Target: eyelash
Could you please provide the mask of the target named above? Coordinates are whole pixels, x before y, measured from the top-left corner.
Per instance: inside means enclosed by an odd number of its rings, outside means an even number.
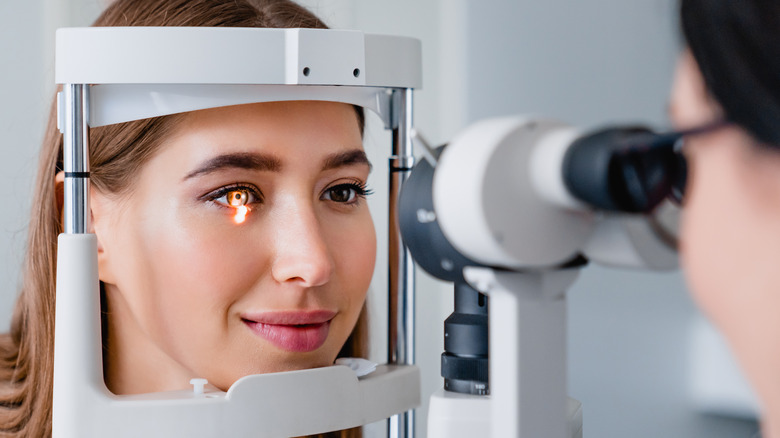
[[[373,194],[373,191],[365,183],[358,181],[354,181],[350,182],[347,182],[334,185],[325,189],[321,197],[322,198],[328,193],[336,189],[348,189],[354,191],[354,199],[346,202],[341,202],[330,200],[337,203],[352,206],[357,205],[369,196]]]

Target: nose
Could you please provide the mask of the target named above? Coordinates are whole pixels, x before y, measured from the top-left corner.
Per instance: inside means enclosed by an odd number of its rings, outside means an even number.
[[[274,258],[272,266],[272,276],[279,283],[293,283],[302,287],[314,287],[323,285],[329,281],[334,270],[334,262],[320,224],[312,206],[299,206],[290,209],[284,214],[279,215],[275,224],[274,241]]]

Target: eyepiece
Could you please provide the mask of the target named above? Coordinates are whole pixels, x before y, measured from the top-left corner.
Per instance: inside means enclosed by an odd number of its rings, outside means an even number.
[[[675,143],[680,139],[671,135],[660,135],[642,127],[609,128],[581,137],[572,144],[566,154],[563,165],[564,181],[567,188],[574,196],[590,205],[603,210],[631,213],[649,213],[665,199],[670,196],[681,198],[685,182],[686,166],[680,153],[675,150]]]

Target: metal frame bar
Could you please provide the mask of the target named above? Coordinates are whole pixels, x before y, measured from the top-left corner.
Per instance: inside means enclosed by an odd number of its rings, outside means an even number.
[[[389,276],[388,299],[389,306],[388,321],[388,364],[415,364],[415,266],[410,252],[402,241],[398,219],[397,207],[401,186],[411,173],[414,162],[412,139],[413,119],[413,89],[395,89],[393,96],[393,145],[392,154],[389,160],[389,237]],[[413,438],[415,425],[414,410],[388,418],[388,437],[393,438]]]
[[[90,224],[89,189],[90,189],[88,143],[89,85],[81,84],[64,84],[61,97],[64,101],[63,150],[63,169],[65,173],[64,186],[64,233],[69,234],[84,234],[89,232]]]

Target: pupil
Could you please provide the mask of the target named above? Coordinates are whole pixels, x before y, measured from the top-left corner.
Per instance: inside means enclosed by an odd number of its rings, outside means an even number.
[[[234,191],[229,198],[229,204],[232,206],[241,206],[247,204],[248,196],[246,192],[238,191]]]
[[[349,200],[350,196],[350,189],[346,188],[338,188],[333,190],[335,191],[332,194],[332,199],[337,202],[346,202]]]

